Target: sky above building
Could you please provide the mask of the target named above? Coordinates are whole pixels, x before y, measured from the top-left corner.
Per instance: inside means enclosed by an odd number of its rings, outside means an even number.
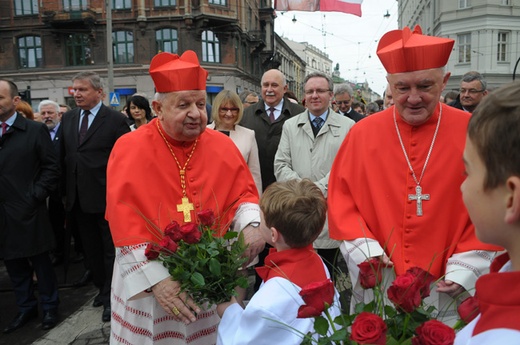
[[[275,21],[275,32],[280,36],[298,42],[307,42],[326,53],[333,62],[332,68],[339,64],[340,76],[344,79],[360,83],[367,81],[372,90],[381,95],[386,87],[386,73],[376,54],[377,47],[379,40],[386,32],[397,29],[398,5],[397,0],[364,0],[362,4],[362,18],[350,14],[334,12],[306,12],[298,11],[278,12]]]

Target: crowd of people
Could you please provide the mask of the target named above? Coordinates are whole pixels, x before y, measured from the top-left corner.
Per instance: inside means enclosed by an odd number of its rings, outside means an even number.
[[[313,319],[296,319],[297,310],[304,303],[298,292],[307,284],[329,279],[335,282],[340,261],[351,279],[351,309],[359,302],[369,303],[375,297],[361,287],[359,264],[374,258],[384,264],[388,275],[399,275],[416,266],[434,275],[435,285],[427,302],[437,308],[436,318],[451,326],[458,320],[457,306],[475,294],[480,304],[480,315],[456,335],[455,345],[520,343],[519,303],[514,286],[518,284],[520,230],[520,83],[507,84],[491,92],[484,77],[474,70],[463,75],[458,92],[444,90],[451,75],[445,68],[454,43],[451,39],[423,35],[420,28],[390,31],[379,40],[377,54],[387,73],[388,84],[381,100],[368,103],[347,84],[334,85],[330,76],[317,72],[308,74],[303,81],[304,98],[300,103],[288,89],[284,74],[276,69],[266,71],[261,78],[260,92],[221,90],[208,113],[206,82],[208,74],[192,50],[180,55],[161,52],[152,59],[149,70],[156,92],[151,102],[146,95],[136,94],[128,97],[123,114],[104,105],[105,91],[101,77],[95,72],[80,72],[72,78],[75,104],[74,110],[48,99],[39,103],[36,114],[20,98],[16,84],[0,78],[0,253],[12,284],[18,312],[3,333],[16,331],[43,311],[41,326],[46,331],[60,323],[58,290],[53,266],[63,261],[71,232],[78,251],[84,256],[86,276],[79,286],[91,281],[98,290],[92,305],[102,307],[101,320],[111,323],[111,344],[256,344],[267,343],[300,344],[301,336],[290,327],[304,334],[313,329]],[[161,230],[172,221],[191,222],[197,211],[208,207],[221,216],[219,232],[226,232],[225,223],[245,237],[247,265],[257,264],[254,292],[247,304],[242,295],[218,305],[200,305],[173,280],[165,266],[145,256],[146,245],[155,239],[147,224],[152,220]],[[340,315],[340,306],[336,304],[330,313]],[[38,282],[38,299],[33,282],[34,275]]]

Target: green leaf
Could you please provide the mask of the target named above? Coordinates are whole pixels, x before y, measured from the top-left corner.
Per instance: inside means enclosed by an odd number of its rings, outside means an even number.
[[[405,340],[400,344],[403,345],[412,345],[412,340],[413,339],[409,338]]]
[[[397,312],[393,307],[389,305],[385,305],[384,310],[385,311],[385,315],[389,318],[390,318],[394,317],[397,313]]]
[[[236,238],[238,237],[238,233],[237,232],[229,231],[222,237],[226,240],[230,240],[231,239]]]
[[[345,328],[341,328],[343,329],[340,329],[335,332],[328,338],[332,341],[339,341],[347,339],[347,334],[348,336],[347,329]]]
[[[194,283],[196,287],[199,286],[201,287],[205,285],[205,280],[203,276],[203,275],[198,272],[195,272],[190,278],[190,280]]]
[[[314,327],[317,333],[321,335],[326,335],[329,328],[329,324],[327,320],[322,316],[317,316],[319,317],[315,317]]]
[[[209,269],[212,274],[217,275],[217,276],[221,274],[221,265],[219,261],[214,258],[211,258],[209,261]]]
[[[386,340],[386,345],[399,345],[399,341],[392,337],[393,336],[388,336]]]

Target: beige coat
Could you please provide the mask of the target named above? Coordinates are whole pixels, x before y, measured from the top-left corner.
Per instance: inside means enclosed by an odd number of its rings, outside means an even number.
[[[281,139],[275,156],[274,165],[275,174],[277,181],[307,178],[314,182],[327,198],[328,192],[328,180],[331,167],[337,152],[348,132],[356,122],[329,109],[329,113],[326,121],[315,138],[312,130],[308,110],[288,120],[284,124]],[[336,248],[339,246],[339,241],[330,240],[327,221],[323,230],[313,246],[320,249]]]
[[[262,184],[258,151],[257,143],[255,137],[255,132],[252,130],[235,124],[235,130],[230,131],[230,137],[241,153],[248,166],[257,187],[260,196],[262,192]],[[215,123],[208,124],[206,128],[215,129]]]

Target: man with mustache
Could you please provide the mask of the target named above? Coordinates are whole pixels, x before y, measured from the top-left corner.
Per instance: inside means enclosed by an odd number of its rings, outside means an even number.
[[[59,188],[51,193],[48,202],[49,218],[53,229],[56,242],[56,247],[53,252],[52,260],[54,265],[57,265],[63,261],[65,233],[65,211],[61,196],[61,192]],[[49,130],[49,133],[58,157],[60,156],[60,142],[62,134],[60,108],[59,104],[51,100],[44,100],[38,104],[38,112],[40,113],[42,122],[46,125]]]
[[[264,190],[272,183],[276,181],[274,173],[274,159],[282,133],[282,128],[285,121],[294,116],[301,113],[306,109],[302,106],[291,102],[284,96],[285,92],[288,88],[285,77],[282,72],[276,69],[272,69],[265,72],[261,79],[262,95],[262,100],[244,110],[244,115],[240,124],[245,127],[254,130],[258,147],[262,180],[262,185]]]

